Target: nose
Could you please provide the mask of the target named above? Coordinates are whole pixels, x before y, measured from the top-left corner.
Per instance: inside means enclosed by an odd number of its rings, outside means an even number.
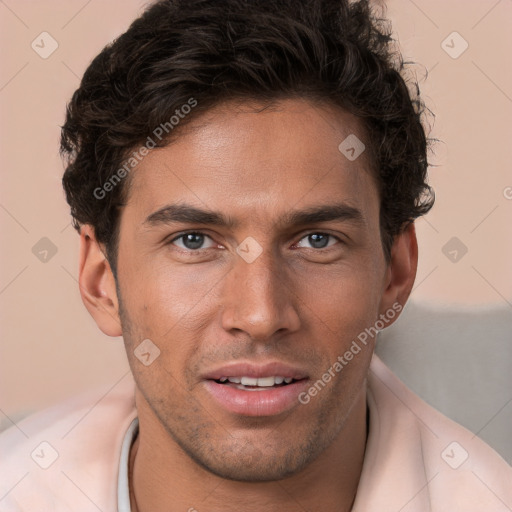
[[[264,251],[257,259],[250,263],[239,257],[224,281],[223,298],[222,327],[227,331],[243,331],[254,340],[265,341],[272,341],[277,333],[294,332],[300,328],[300,319],[297,308],[297,299],[293,291],[293,283],[289,274],[275,256]]]

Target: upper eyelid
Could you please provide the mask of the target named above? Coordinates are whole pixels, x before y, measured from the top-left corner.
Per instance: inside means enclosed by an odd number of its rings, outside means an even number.
[[[192,234],[196,234],[204,236],[207,236],[211,238],[211,236],[204,232],[196,230],[188,230],[190,231],[179,232],[181,233],[171,235],[171,236],[166,239],[169,241],[174,241],[185,236],[185,235]]]

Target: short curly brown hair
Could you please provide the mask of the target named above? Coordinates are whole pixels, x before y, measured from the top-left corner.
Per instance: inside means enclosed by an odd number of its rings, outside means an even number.
[[[406,65],[394,46],[389,22],[378,17],[366,1],[330,0],[160,0],[148,8],[119,38],[105,47],[89,66],[69,104],[61,139],[61,151],[67,162],[63,183],[75,228],[87,223],[94,227],[97,240],[106,246],[108,257],[115,274],[120,208],[126,201],[129,180],[120,180],[119,186],[107,186],[135,148],[140,147],[153,132],[193,98],[196,105],[158,145],[168,144],[184,125],[214,106],[231,99],[272,101],[293,97],[317,100],[343,108],[360,119],[368,137],[368,146],[380,191],[380,225],[383,250],[388,261],[393,238],[410,222],[429,211],[435,199],[427,182],[427,152],[430,141],[425,134],[423,119],[426,109],[415,80],[406,85]],[[110,191],[98,198],[98,189]]]

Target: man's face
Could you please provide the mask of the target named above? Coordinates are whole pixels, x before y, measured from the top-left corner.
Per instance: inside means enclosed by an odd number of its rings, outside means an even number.
[[[118,256],[118,276],[123,334],[132,371],[144,406],[188,456],[217,475],[238,480],[274,480],[300,471],[336,441],[353,406],[365,394],[365,379],[373,348],[370,342],[305,405],[298,400],[349,348],[354,340],[386,310],[382,301],[387,272],[379,230],[379,196],[365,153],[351,162],[337,148],[349,134],[366,139],[357,120],[347,113],[297,100],[288,100],[261,112],[247,105],[240,109],[228,103],[193,121],[172,144],[149,154],[134,170],[128,203],[122,212]],[[148,338],[160,351],[160,355],[147,367],[134,356],[135,347]],[[224,378],[265,378],[258,388],[224,381]],[[219,215],[227,222],[221,224],[215,216],[196,218],[187,207]],[[294,381],[267,387],[273,377],[294,377]],[[324,210],[320,215],[300,215]]]

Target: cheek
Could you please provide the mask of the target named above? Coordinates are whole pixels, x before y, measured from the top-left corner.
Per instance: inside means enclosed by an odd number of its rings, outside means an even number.
[[[202,341],[206,338],[204,331],[209,328],[214,320],[216,309],[212,303],[212,297],[216,289],[215,283],[219,282],[219,278],[204,271],[195,271],[192,265],[188,268],[176,266],[171,269],[164,265],[159,265],[139,272],[132,286],[128,285],[122,293],[127,298],[125,309],[129,318],[129,335],[124,334],[126,345],[132,355],[132,367],[145,382],[157,385],[159,381],[170,381],[172,375],[178,377],[183,386],[187,386],[184,373],[200,350]],[[148,373],[133,357],[133,351],[143,339],[150,339],[158,348],[160,354]]]
[[[304,306],[304,311],[307,316],[312,315],[312,321],[320,320],[319,325],[323,324],[332,333],[340,333],[343,337],[353,335],[375,321],[380,300],[380,276],[378,268],[373,262],[363,263],[359,260],[357,264],[344,264],[333,270],[326,267],[320,268],[314,276],[310,270],[302,276],[298,274],[295,288]]]
[[[172,265],[161,256],[153,258],[149,258],[134,265],[131,271],[124,272],[123,279],[122,296],[133,319],[138,321],[139,325],[149,327],[154,334],[163,335],[176,324],[193,312],[197,305],[201,308],[201,303],[208,300],[208,296],[221,276],[218,270],[199,265]]]

